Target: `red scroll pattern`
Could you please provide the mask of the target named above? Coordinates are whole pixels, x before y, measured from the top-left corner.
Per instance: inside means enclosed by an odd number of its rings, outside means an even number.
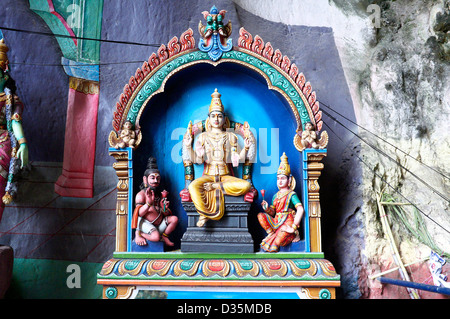
[[[195,48],[195,40],[193,36],[193,30],[188,28],[180,37],[180,39],[174,37],[168,42],[167,46],[163,44],[157,51],[152,53],[147,61],[143,62],[142,67],[137,69],[134,75],[130,77],[129,82],[125,85],[122,93],[119,98],[119,100],[116,104],[115,110],[113,113],[113,129],[117,132],[121,129],[120,124],[127,105],[134,92],[149,74],[155,69],[164,61],[190,50]]]

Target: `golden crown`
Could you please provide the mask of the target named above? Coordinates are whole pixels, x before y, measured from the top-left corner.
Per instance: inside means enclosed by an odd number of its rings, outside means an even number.
[[[281,162],[277,172],[277,175],[284,175],[289,176],[291,175],[291,171],[290,166],[288,162],[288,158],[284,152],[283,151],[283,155],[280,158]]]
[[[224,108],[220,99],[221,95],[216,88],[214,92],[211,95],[212,98],[211,103],[209,107],[209,113],[216,111],[224,113]]]

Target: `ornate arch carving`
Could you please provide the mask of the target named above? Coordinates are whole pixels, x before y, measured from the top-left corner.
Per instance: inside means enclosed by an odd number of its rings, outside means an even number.
[[[129,121],[135,125],[136,129],[140,128],[139,120],[149,100],[155,95],[164,91],[165,84],[172,75],[194,65],[202,63],[208,63],[215,66],[222,63],[235,63],[243,66],[261,75],[266,81],[269,89],[279,92],[286,100],[289,105],[297,125],[297,133],[294,140],[308,122],[312,123],[316,131],[321,131],[323,122],[318,101],[310,83],[291,60],[277,49],[274,50],[270,42],[264,42],[260,36],[253,36],[242,27],[239,32],[238,45],[227,51],[222,52],[221,58],[213,61],[208,53],[196,48],[192,29],[188,29],[178,38],[174,37],[165,45],[161,45],[157,52],[152,53],[147,61],[138,69],[125,86],[113,113],[113,130],[109,136],[117,137],[120,130],[125,122]]]

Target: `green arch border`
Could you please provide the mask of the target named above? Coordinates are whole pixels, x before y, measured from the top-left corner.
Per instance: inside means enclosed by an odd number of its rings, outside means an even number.
[[[172,75],[188,67],[201,63],[207,63],[215,65],[222,63],[236,63],[244,66],[260,74],[266,79],[269,89],[275,90],[282,94],[289,104],[297,123],[297,130],[302,130],[307,122],[311,122],[315,125],[315,120],[310,105],[301,90],[290,76],[278,66],[269,60],[262,57],[248,50],[237,47],[233,47],[231,51],[223,53],[222,58],[216,62],[211,61],[208,54],[197,49],[184,52],[176,55],[164,61],[150,72],[135,89],[123,113],[120,125],[121,128],[125,121],[130,121],[134,124],[139,124],[139,119],[149,100],[155,95],[164,91],[165,84]]]

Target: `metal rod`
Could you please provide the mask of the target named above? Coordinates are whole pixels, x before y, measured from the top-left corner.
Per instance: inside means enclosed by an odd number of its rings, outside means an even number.
[[[378,278],[377,278],[381,283],[390,284],[407,287],[422,290],[448,295],[450,295],[450,288],[447,288],[439,286],[429,285],[418,283],[412,282],[410,281],[398,280],[385,277],[380,277]]]
[[[392,272],[399,269],[398,265],[397,267],[392,268],[383,272],[369,276],[368,278],[372,280],[384,275]],[[429,257],[425,257],[425,258],[403,265],[406,267],[407,267],[420,262],[423,262],[429,259]]]
[[[396,206],[409,205],[413,205],[409,203],[404,203],[388,202],[380,202],[380,204],[385,205],[392,205]]]
[[[377,199],[377,203],[379,211],[381,222],[392,251],[392,256],[395,262],[399,268],[399,272],[402,278],[407,281],[411,281],[410,280],[409,276],[403,263],[394,239],[391,228],[390,227],[387,218],[383,205],[380,204],[381,200],[381,194],[378,194]],[[409,294],[412,299],[421,299],[417,291],[406,286],[406,288]]]

